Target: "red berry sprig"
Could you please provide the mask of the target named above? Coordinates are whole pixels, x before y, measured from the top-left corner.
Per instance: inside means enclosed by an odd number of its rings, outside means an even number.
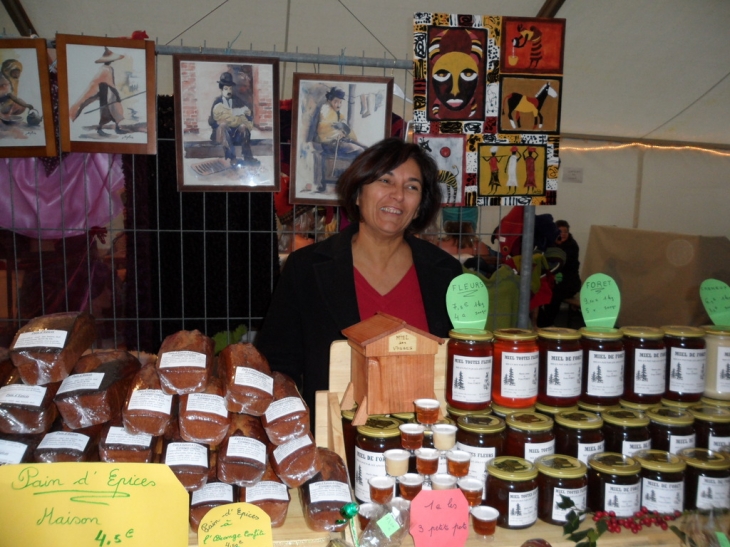
[[[594,522],[604,522],[608,532],[613,533],[620,533],[622,528],[627,529],[636,534],[644,527],[656,526],[666,531],[669,527],[669,522],[674,520],[683,514],[679,511],[676,511],[672,514],[661,514],[657,511],[649,511],[645,506],[638,511],[631,517],[618,518],[614,511],[599,511],[594,514],[593,519]]]

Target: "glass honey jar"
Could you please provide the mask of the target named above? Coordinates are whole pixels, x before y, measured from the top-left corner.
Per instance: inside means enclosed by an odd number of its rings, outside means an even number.
[[[563,407],[575,405],[579,400],[582,388],[581,384],[583,363],[583,353],[580,341],[581,335],[576,329],[550,327],[538,330],[539,362],[539,380],[538,403],[548,406]]]
[[[517,412],[506,418],[507,430],[505,449],[505,454],[522,458],[532,462],[540,456],[555,453],[555,434],[553,430],[554,423],[552,418],[539,413]]]
[[[621,331],[613,328],[584,327],[580,329],[583,355],[582,393],[580,397],[581,402],[594,405],[609,406],[617,405],[624,392],[624,368],[625,354]]]
[[[605,451],[610,452],[617,452],[631,457],[636,450],[651,448],[651,437],[648,427],[650,420],[644,413],[625,409],[605,411],[602,415],[604,422],[603,429],[605,444]]]
[[[717,509],[725,510],[730,508],[730,455],[700,448],[685,448],[679,451],[678,456],[686,463],[685,478],[684,506],[686,510],[698,509],[702,511]]]
[[[634,459],[619,453],[609,452],[603,452],[591,456],[588,461],[588,506],[593,512],[602,511],[614,511],[617,517],[630,517],[641,508],[641,465]]]
[[[672,514],[676,511],[682,512],[684,508],[684,473],[686,466],[685,462],[676,455],[660,450],[649,449],[636,452],[633,457],[642,467],[641,475],[642,479],[642,506],[646,507],[650,512],[657,511],[661,514]]]
[[[532,330],[511,328],[513,329],[500,329],[494,332],[494,365],[492,389],[492,400],[499,405],[510,408],[523,408],[534,405],[537,399],[538,391],[539,351],[537,343],[537,334]]]
[[[446,392],[445,397],[448,404],[455,409],[475,411],[488,409],[491,403],[492,391],[492,371],[494,350],[492,342],[493,338],[492,333],[485,330],[463,329],[450,331],[447,349],[447,365]]]
[[[707,355],[704,330],[696,327],[680,326],[662,326],[666,351],[666,380],[665,399],[685,403],[699,402],[705,388],[706,365]]]
[[[525,459],[511,456],[500,456],[489,461],[487,467],[486,502],[500,512],[497,523],[501,528],[516,529],[526,528],[534,524],[537,520],[538,495],[537,470],[533,464]]]
[[[549,524],[562,525],[567,521],[566,517],[571,509],[562,509],[557,506],[562,500],[561,496],[566,496],[574,502],[576,512],[585,510],[587,503],[587,469],[584,463],[575,458],[561,454],[554,454],[539,457],[534,463],[538,471],[538,484],[539,488],[538,505],[538,517]]]
[[[659,404],[666,388],[666,347],[664,341],[664,333],[661,329],[650,327],[622,327],[625,352],[625,366],[623,399],[631,403],[650,404]]]
[[[677,408],[656,407],[647,411],[646,415],[650,420],[649,428],[651,437],[651,445],[653,449],[663,450],[676,455],[682,448],[690,448],[695,446],[696,438],[694,427],[694,417],[688,412]]]
[[[583,411],[570,411],[558,413],[555,417],[555,425],[554,429],[556,440],[555,453],[571,456],[586,464],[590,456],[597,453],[604,452],[605,446],[603,431],[603,419],[596,414]]]

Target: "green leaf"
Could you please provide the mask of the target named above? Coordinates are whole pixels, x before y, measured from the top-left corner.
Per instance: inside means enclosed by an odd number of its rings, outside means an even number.
[[[213,337],[215,344],[215,354],[217,354],[230,344],[238,343],[247,332],[247,327],[241,323],[234,331],[223,331],[215,334]]]
[[[576,514],[572,510],[567,516],[566,522],[563,526],[563,533],[566,535],[572,533],[578,529],[580,525],[580,520]]]
[[[596,525],[596,529],[598,533],[599,536],[606,532],[607,532],[608,528],[607,522],[604,520],[599,520]]]
[[[596,546],[595,542],[593,542],[586,540],[588,541],[583,541],[577,544],[576,547],[596,547]]]
[[[575,505],[574,501],[570,498],[566,496],[561,494],[560,496],[562,501],[557,504],[558,509],[559,508],[565,510],[565,509],[569,509],[575,507]]]
[[[589,530],[585,530],[573,533],[568,537],[568,539],[577,543],[578,542],[588,537],[589,532],[593,531],[591,530],[593,529],[587,529]]]

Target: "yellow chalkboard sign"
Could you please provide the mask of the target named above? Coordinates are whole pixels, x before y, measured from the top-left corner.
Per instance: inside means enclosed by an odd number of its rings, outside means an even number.
[[[247,503],[233,503],[215,507],[208,512],[202,520],[198,530],[198,546],[203,547],[273,547],[271,520],[268,514],[262,509],[257,506]]]
[[[186,547],[188,543],[188,494],[169,468],[162,464],[59,463],[0,466],[0,484],[2,545],[14,546],[27,545],[52,545],[56,547],[145,547],[149,545],[163,545],[171,547]]]

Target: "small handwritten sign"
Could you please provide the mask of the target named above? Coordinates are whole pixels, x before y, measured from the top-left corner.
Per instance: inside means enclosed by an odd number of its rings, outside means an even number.
[[[391,353],[415,353],[418,349],[418,340],[416,336],[404,330],[402,330],[388,337],[388,348]]]
[[[705,309],[714,324],[723,326],[730,325],[730,287],[722,281],[715,279],[707,279],[700,284],[700,296]]]
[[[422,490],[414,499],[411,504],[411,520],[410,531],[416,547],[442,547],[446,544],[450,547],[459,547],[465,545],[469,531],[468,521],[469,515],[469,506],[461,490],[455,489],[447,490]]]
[[[489,308],[489,296],[487,288],[478,276],[471,274],[461,274],[452,280],[447,290],[446,299],[448,312],[454,329],[484,329],[487,321]]]
[[[583,284],[580,293],[581,310],[585,324],[589,327],[614,327],[620,310],[621,299],[619,289],[615,282],[610,276],[601,273],[597,273],[590,276]]]
[[[189,495],[167,465],[155,464],[58,463],[52,464],[10,465],[0,467],[0,497],[3,501],[0,513],[0,527],[3,545],[52,545],[56,547],[144,547],[150,545],[163,545],[184,547],[188,545],[188,515]]]
[[[219,506],[210,510],[202,520],[198,530],[198,543],[200,547],[206,546],[223,547],[273,547],[273,541],[271,523],[271,519],[265,511],[257,506],[247,503],[234,503]]]

